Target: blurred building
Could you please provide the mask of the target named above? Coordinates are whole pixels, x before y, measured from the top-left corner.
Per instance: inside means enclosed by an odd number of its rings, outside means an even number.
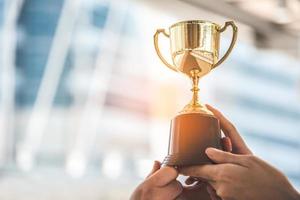
[[[175,1],[142,1],[20,0],[0,1],[0,53],[1,108],[0,113],[0,199],[127,199],[130,192],[149,170],[153,159],[161,160],[167,151],[169,124],[171,118],[180,110],[190,97],[188,80],[168,70],[158,59],[154,51],[152,36],[157,28],[166,28],[178,20],[201,18],[222,23],[229,19],[237,20],[239,28],[239,41],[227,61],[201,81],[201,98],[221,109],[235,124],[255,154],[271,163],[284,172],[298,189],[300,188],[300,145],[299,132],[300,112],[299,79],[300,75],[299,46],[299,35],[294,34],[298,28],[300,12],[296,8],[300,3],[292,0],[280,1],[278,5],[271,1],[263,0],[263,9],[272,8],[275,13],[281,13],[281,17],[275,14],[270,17],[254,10],[258,6],[255,2],[234,0],[221,1],[216,6],[216,1],[189,0]],[[225,52],[231,38],[230,33],[225,33],[221,42],[222,52]],[[162,48],[168,49],[168,43],[162,42]]]

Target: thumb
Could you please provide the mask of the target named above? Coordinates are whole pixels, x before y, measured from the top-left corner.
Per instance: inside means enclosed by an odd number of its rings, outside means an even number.
[[[245,166],[247,166],[244,157],[246,157],[242,155],[232,154],[232,153],[219,150],[220,149],[213,148],[209,147],[211,148],[207,148],[205,152],[210,159],[214,162],[218,164],[221,164],[230,163]]]
[[[158,161],[154,161],[154,162],[151,172],[148,174],[147,179],[149,177],[158,170],[160,169],[161,165],[162,164]]]
[[[157,186],[161,187],[164,186],[173,181],[177,178],[178,174],[177,170],[175,168],[166,166],[167,167],[163,167],[158,170],[148,178],[148,181],[154,185]]]

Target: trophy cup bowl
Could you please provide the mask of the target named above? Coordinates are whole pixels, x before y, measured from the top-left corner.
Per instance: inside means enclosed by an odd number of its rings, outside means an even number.
[[[198,93],[199,90],[198,85],[199,79],[210,72],[214,68],[221,64],[228,56],[232,50],[237,37],[237,28],[233,21],[229,21],[222,27],[215,23],[199,20],[192,20],[188,21],[184,21],[173,24],[169,29],[169,34],[163,29],[158,29],[154,36],[154,44],[157,54],[161,60],[168,68],[186,75],[191,79],[193,96],[192,100],[172,119],[171,124],[169,141],[168,154],[163,162],[164,165],[175,166],[177,167],[212,163],[205,153],[206,147],[214,147],[222,150],[221,139],[221,133],[218,119],[203,104],[199,102]],[[219,45],[220,35],[228,26],[232,27],[233,33],[232,40],[227,51],[219,61]],[[171,64],[166,61],[159,50],[158,41],[158,37],[161,32],[170,39],[170,50],[173,63]]]

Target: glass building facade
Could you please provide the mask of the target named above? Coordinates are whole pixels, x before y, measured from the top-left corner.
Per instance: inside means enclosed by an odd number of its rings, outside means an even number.
[[[3,39],[4,22],[15,23],[15,51],[11,58],[13,71],[13,90],[6,91],[6,82],[1,82],[1,113],[13,113],[11,130],[7,136],[9,128],[0,126],[1,137],[6,145],[0,142],[0,151],[7,152],[1,160],[0,197],[7,199],[50,199],[126,199],[134,187],[148,173],[153,159],[162,159],[167,150],[169,123],[171,118],[190,98],[188,81],[164,68],[155,55],[152,38],[156,25],[179,20],[173,16],[158,15],[156,11],[133,1],[96,1],[28,0],[20,1],[20,7],[16,21],[6,19],[5,9],[19,10],[11,7],[13,3],[0,0],[0,34]],[[214,105],[225,113],[232,121],[255,154],[282,170],[299,190],[300,187],[300,142],[298,130],[300,123],[300,97],[299,93],[300,61],[284,53],[271,50],[261,50],[241,40],[234,49],[228,60],[201,81],[201,95],[204,101]],[[6,111],[6,105],[11,105],[4,96],[13,96],[12,109]],[[222,53],[228,43],[229,37],[222,40]],[[1,39],[1,52],[6,50]],[[0,67],[5,71],[4,61]],[[8,119],[2,116],[1,123]]]

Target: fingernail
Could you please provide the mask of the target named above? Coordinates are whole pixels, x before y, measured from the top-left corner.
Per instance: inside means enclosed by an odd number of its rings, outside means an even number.
[[[214,152],[219,151],[219,150],[215,148],[210,147],[206,149],[205,152],[208,156],[213,155]]]

